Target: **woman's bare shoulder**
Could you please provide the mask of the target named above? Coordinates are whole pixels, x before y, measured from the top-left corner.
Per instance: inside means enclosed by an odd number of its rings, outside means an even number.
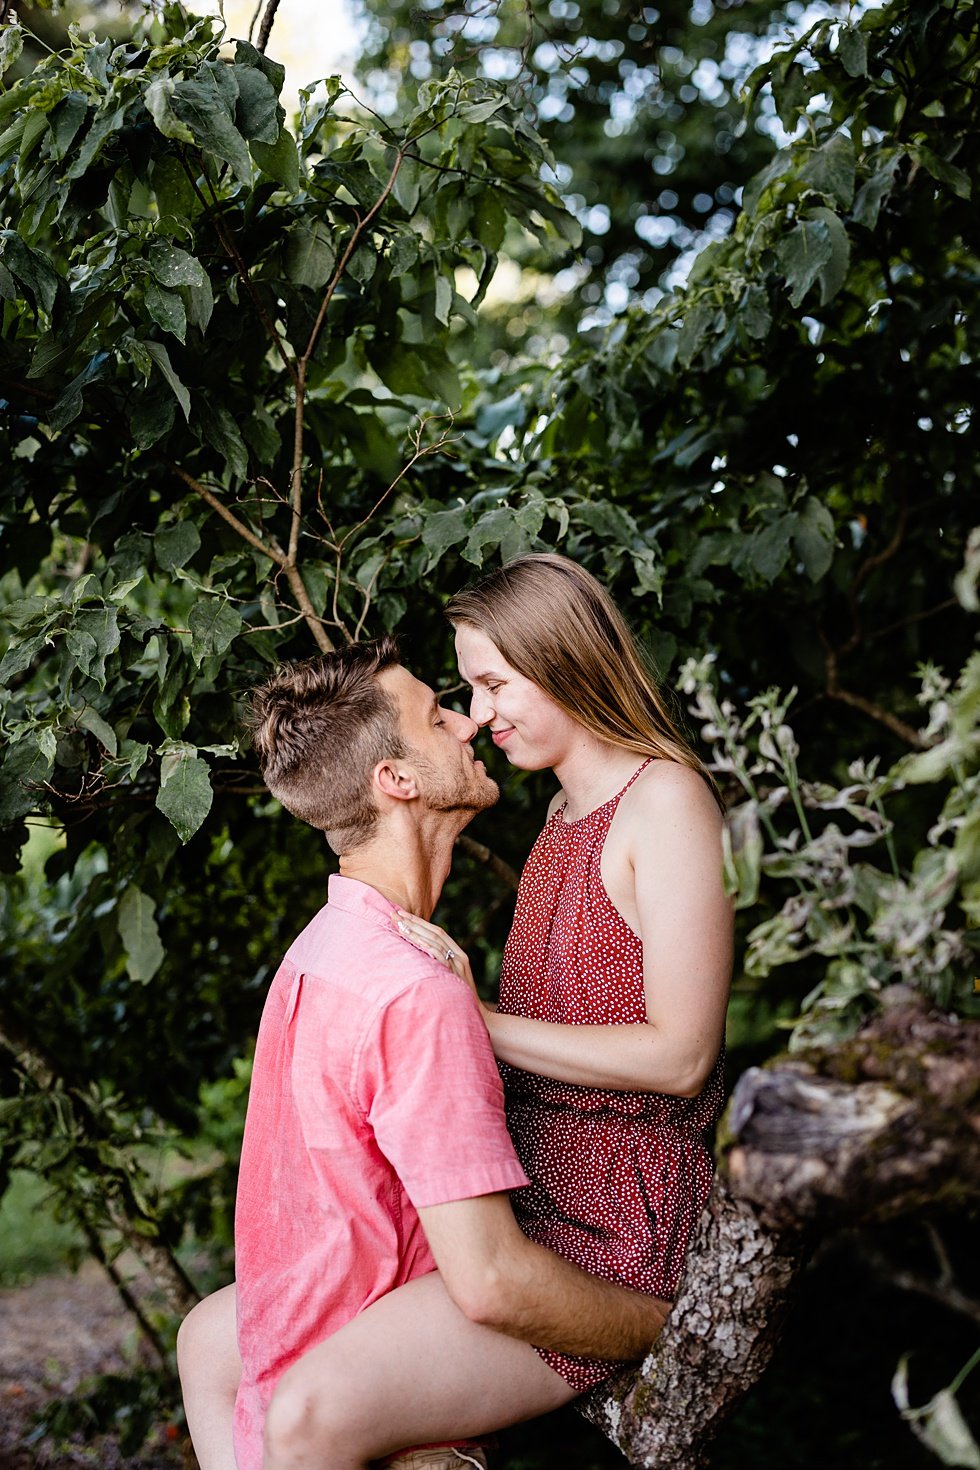
[[[630,808],[639,819],[646,821],[684,818],[689,821],[704,822],[715,828],[721,828],[722,816],[709,784],[699,772],[677,761],[655,758],[642,773],[628,794],[632,797]]]
[[[550,819],[559,808],[564,804],[567,799],[566,794],[563,788],[559,787],[549,803],[546,813],[546,821]]]

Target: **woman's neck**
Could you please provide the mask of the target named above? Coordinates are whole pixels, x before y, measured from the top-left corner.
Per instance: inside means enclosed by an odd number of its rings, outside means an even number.
[[[583,731],[586,739],[578,742],[553,768],[567,798],[566,820],[577,820],[602,805],[621,790],[644,758],[638,753],[599,739]]]

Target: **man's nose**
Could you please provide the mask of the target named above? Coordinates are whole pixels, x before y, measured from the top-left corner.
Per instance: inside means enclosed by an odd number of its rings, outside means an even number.
[[[450,711],[454,718],[456,736],[462,743],[467,744],[471,742],[475,736],[479,727],[476,720],[458,711]]]

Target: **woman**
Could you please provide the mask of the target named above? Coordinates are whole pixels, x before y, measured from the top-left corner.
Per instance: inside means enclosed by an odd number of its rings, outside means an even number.
[[[676,1290],[688,1237],[710,1187],[711,1163],[702,1137],[721,1107],[721,1045],[731,966],[732,912],[721,881],[721,814],[705,770],[674,727],[622,618],[595,578],[562,556],[519,557],[450,601],[460,672],[472,691],[471,715],[521,770],[553,768],[560,786],[523,874],[503,967],[499,1006],[486,1008],[487,1028],[504,1076],[509,1125],[531,1185],[512,1194],[513,1209],[526,1234],[592,1273],[670,1300]],[[310,1443],[309,1464],[361,1463],[378,1453],[372,1427],[393,1412],[391,1342],[410,1360],[420,1310],[432,1314],[439,1279],[426,1277],[378,1301],[314,1352],[318,1385],[349,1377],[328,1414],[327,1438]],[[443,1356],[415,1421],[410,1398],[396,1409],[404,1444],[431,1439],[440,1392],[449,1418],[464,1384],[486,1382],[485,1342],[444,1321]],[[607,1377],[614,1364],[538,1351],[554,1376],[551,1408]],[[472,983],[467,960],[442,929],[402,913],[402,932]],[[486,1424],[467,1401],[463,1434],[500,1427],[530,1413],[515,1387],[513,1413],[496,1398]],[[206,1470],[234,1463],[207,1449]],[[334,1433],[343,1438],[344,1454],[333,1453]]]
[[[718,1115],[722,1096],[721,1046],[731,964],[731,907],[721,888],[720,812],[703,768],[673,726],[633,640],[610,597],[584,569],[560,556],[521,557],[449,602],[460,672],[472,690],[471,715],[521,769],[554,768],[560,787],[524,871],[501,974],[499,1006],[485,1008],[488,1031],[504,1077],[509,1128],[533,1187],[514,1192],[512,1206],[524,1232],[588,1271],[668,1299],[674,1296],[691,1230],[707,1198],[712,1169],[702,1136]],[[541,1354],[580,1392],[609,1375],[610,1364]],[[433,925],[405,916],[406,934],[439,959],[459,948]],[[472,982],[464,955],[452,967]]]

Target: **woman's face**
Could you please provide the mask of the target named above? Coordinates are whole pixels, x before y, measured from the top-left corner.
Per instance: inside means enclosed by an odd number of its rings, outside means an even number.
[[[536,684],[511,666],[485,633],[467,624],[461,624],[456,629],[455,644],[460,675],[471,687],[470,717],[481,726],[488,726],[494,743],[505,752],[509,760],[519,768],[533,770],[556,766],[583,734],[581,727]]]

